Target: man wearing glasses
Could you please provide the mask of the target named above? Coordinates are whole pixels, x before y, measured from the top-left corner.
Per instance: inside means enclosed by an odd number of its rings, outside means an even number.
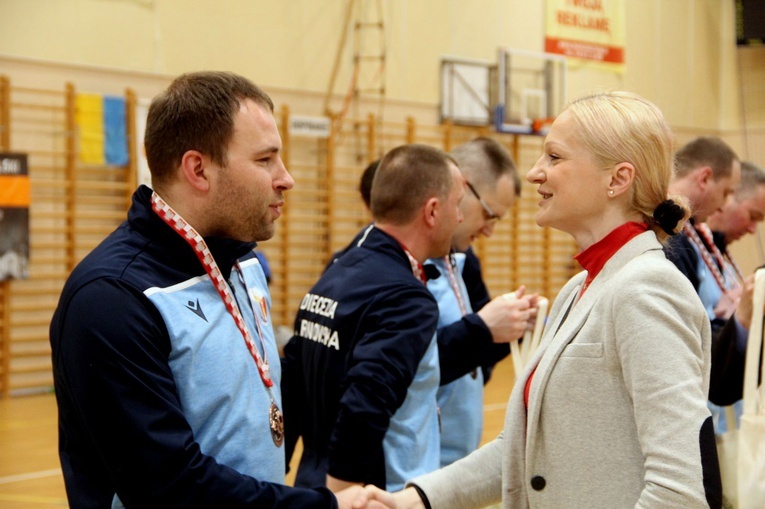
[[[451,153],[466,180],[466,193],[460,204],[464,220],[457,227],[451,242],[452,253],[448,256],[427,261],[424,266],[429,273],[438,272],[438,278],[428,280],[427,286],[438,302],[439,316],[437,339],[439,352],[440,384],[438,399],[441,418],[441,467],[450,464],[478,447],[483,430],[483,386],[487,380],[491,367],[510,353],[509,343],[523,336],[528,321],[536,317],[536,296],[523,296],[524,289],[517,290],[518,300],[509,300],[502,297],[491,299],[482,277],[479,260],[469,247],[481,235],[490,237],[498,220],[507,213],[520,193],[520,181],[512,158],[506,149],[494,140],[480,137],[459,146]],[[367,208],[375,171],[378,163],[374,162],[366,168],[359,183],[359,190]],[[328,266],[357,244],[366,230],[366,226],[347,247],[334,255]]]
[[[428,281],[427,285],[439,305],[438,340],[441,375],[441,385],[437,395],[441,418],[441,466],[445,466],[467,455],[479,446],[483,428],[483,393],[484,377],[479,367],[493,364],[508,355],[510,342],[522,337],[529,321],[536,316],[536,295],[525,295],[523,286],[516,291],[517,299],[496,298],[491,301],[481,276],[478,260],[472,252],[466,255],[472,242],[481,235],[491,237],[495,224],[509,210],[520,191],[520,183],[513,160],[507,150],[494,140],[487,138],[478,138],[457,147],[451,154],[466,180],[466,194],[460,205],[464,217],[452,237],[452,252],[447,256],[425,262],[438,268],[440,277]]]

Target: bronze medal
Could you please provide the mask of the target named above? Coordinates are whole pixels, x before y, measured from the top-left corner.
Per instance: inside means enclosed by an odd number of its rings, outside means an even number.
[[[269,424],[273,440],[276,446],[280,448],[283,443],[284,439],[284,422],[282,413],[274,401],[273,403],[272,401],[269,412]]]

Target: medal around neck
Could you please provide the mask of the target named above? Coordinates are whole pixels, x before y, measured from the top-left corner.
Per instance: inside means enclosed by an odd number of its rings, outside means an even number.
[[[281,447],[283,443],[285,434],[284,433],[284,424],[283,415],[276,403],[272,401],[269,412],[269,423],[272,437],[274,442],[277,447]]]
[[[274,383],[270,376],[270,370],[264,342],[264,337],[261,331],[257,311],[254,315],[260,341],[263,347],[263,357],[261,357],[250,333],[236,301],[218,266],[201,235],[164,201],[155,191],[151,199],[152,207],[155,213],[184,239],[191,246],[223,301],[225,306],[234,320],[255,363],[262,381],[271,398],[271,404],[269,408],[269,426],[273,440],[277,447],[282,446],[284,439],[284,428],[283,415],[276,403],[271,392]],[[235,265],[241,276],[241,270],[237,262]]]

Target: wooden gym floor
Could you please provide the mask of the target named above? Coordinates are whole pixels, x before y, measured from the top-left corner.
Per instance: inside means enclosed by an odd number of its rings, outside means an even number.
[[[4,509],[48,509],[68,507],[57,451],[56,401],[53,394],[0,399],[0,507]],[[486,387],[484,412],[485,420],[483,442],[493,439],[502,428],[506,404],[514,381],[512,362],[509,356],[497,365],[492,378]],[[288,477],[288,484],[293,480]]]

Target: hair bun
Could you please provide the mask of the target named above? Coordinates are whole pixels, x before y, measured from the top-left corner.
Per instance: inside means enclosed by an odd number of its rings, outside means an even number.
[[[671,199],[667,199],[659,204],[654,211],[653,216],[659,226],[669,235],[674,235],[679,222],[685,217],[685,209],[681,206]]]

